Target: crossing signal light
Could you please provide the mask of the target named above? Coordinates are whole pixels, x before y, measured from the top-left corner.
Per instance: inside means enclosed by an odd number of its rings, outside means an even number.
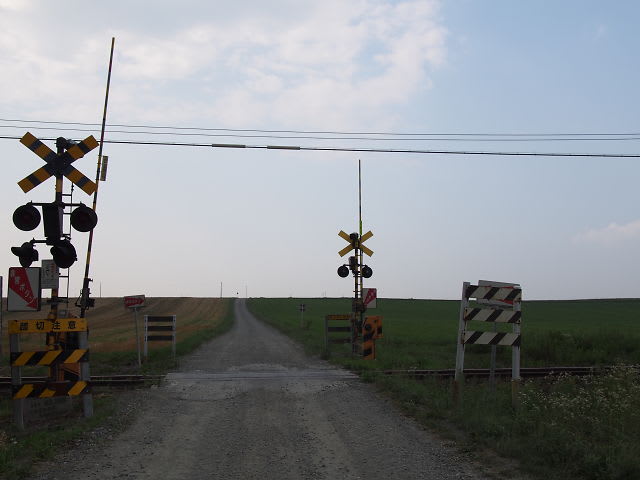
[[[33,262],[38,260],[39,256],[37,251],[31,242],[25,242],[19,247],[11,247],[11,252],[18,256],[21,266],[26,268],[30,266]]]
[[[69,240],[63,239],[56,241],[51,249],[51,253],[54,261],[57,266],[64,269],[68,268],[77,260],[77,256],[75,248]]]
[[[369,266],[365,265],[362,268],[362,276],[365,278],[370,278],[372,275],[372,270]]]
[[[61,204],[55,203],[43,204],[42,207],[43,212],[44,234],[48,245],[54,245],[56,241],[58,241],[62,235],[62,229],[63,207]]]
[[[88,232],[92,230],[96,225],[98,220],[96,212],[94,210],[83,204],[82,204],[74,210],[71,214],[70,221],[73,228],[80,232]]]
[[[349,268],[345,265],[343,265],[339,267],[337,271],[339,276],[343,278],[347,277],[349,274]]]
[[[40,212],[38,210],[32,203],[28,203],[21,206],[16,209],[13,215],[13,222],[16,227],[23,231],[30,231],[35,229],[39,225],[41,218]]]

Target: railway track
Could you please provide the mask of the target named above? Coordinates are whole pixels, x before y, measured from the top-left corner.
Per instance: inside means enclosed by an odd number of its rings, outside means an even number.
[[[559,366],[555,367],[539,367],[521,368],[520,373],[522,378],[530,378],[543,377],[562,374],[580,376],[601,374],[619,367],[607,366]],[[384,370],[379,372],[388,375],[398,375],[413,378],[425,378],[432,377],[449,378],[455,376],[455,369],[412,370]],[[488,378],[490,375],[490,369],[464,369],[464,374],[466,378]],[[511,368],[495,368],[495,377],[511,377],[512,373]],[[625,366],[624,368],[640,369],[640,366]]]
[[[145,384],[162,380],[165,375],[109,375],[107,376],[92,376],[90,384],[94,387],[132,387],[145,385]],[[22,384],[31,383],[37,384],[40,383],[46,383],[48,377],[34,377],[22,376]],[[0,377],[0,389],[11,389],[11,377]]]
[[[521,368],[521,378],[537,378],[562,374],[580,376],[601,374],[619,367],[605,366],[596,367],[582,366],[541,367]],[[109,375],[107,376],[91,376],[91,387],[134,387],[164,380],[166,375]],[[380,374],[406,377],[415,379],[434,378],[453,378],[455,374],[455,369],[434,369],[426,370],[411,369],[407,370],[380,370],[374,372]],[[464,369],[465,378],[488,378],[490,374],[490,369]],[[508,378],[512,374],[510,368],[495,368],[495,377]],[[22,383],[46,383],[47,377],[22,377]],[[0,389],[11,389],[11,377],[0,377]],[[625,368],[640,370],[640,365],[625,366]],[[234,375],[227,375],[226,380],[234,380]],[[238,379],[251,379],[240,375]]]

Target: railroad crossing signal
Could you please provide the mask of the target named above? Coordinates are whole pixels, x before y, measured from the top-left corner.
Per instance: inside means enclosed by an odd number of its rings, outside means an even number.
[[[44,181],[54,175],[63,175],[89,195],[93,194],[97,188],[96,184],[71,165],[75,160],[83,157],[87,153],[97,147],[98,143],[92,135],[88,137],[79,143],[70,145],[64,153],[57,154],[35,137],[31,133],[27,132],[20,141],[24,145],[35,153],[45,161],[46,165],[40,168],[17,183],[21,189],[26,193]]]
[[[31,264],[39,259],[39,255],[32,242],[25,242],[19,247],[11,247],[11,252],[16,255],[19,259],[20,265],[25,268],[30,267]]]
[[[338,269],[338,275],[343,278],[349,276],[349,271],[353,272],[355,277],[370,278],[373,273],[372,269],[366,265],[362,265],[362,253],[372,256],[374,252],[363,244],[367,240],[373,236],[373,232],[369,231],[361,236],[357,233],[348,234],[341,230],[338,235],[350,243],[337,253],[342,257],[354,249],[357,255],[349,257],[349,264],[342,265]]]
[[[60,179],[63,175],[88,194],[96,192],[97,185],[70,164],[99,145],[92,135],[77,144],[60,136],[55,142],[59,153],[55,153],[28,131],[20,141],[45,161],[47,164],[17,183],[25,193],[54,175]],[[22,231],[34,230],[43,219],[46,244],[52,246],[51,253],[57,266],[61,268],[68,268],[78,259],[75,248],[63,233],[63,216],[65,207],[78,204],[64,204],[61,199],[61,192],[56,192],[56,202],[48,203],[36,203],[30,202],[17,208],[13,215],[13,223]],[[94,210],[81,203],[71,214],[70,223],[78,231],[87,232],[93,229],[97,223],[97,216]],[[20,264],[25,267],[38,259],[38,254],[34,247],[35,239],[18,247],[14,247],[10,250],[19,257]],[[36,207],[41,206],[42,216]]]
[[[352,250],[359,248],[363,252],[369,256],[372,256],[374,252],[362,244],[367,240],[373,236],[373,232],[369,231],[361,236],[363,237],[359,237],[357,233],[352,233],[350,236],[341,230],[338,235],[349,243],[349,245],[338,252],[341,257],[345,255]]]

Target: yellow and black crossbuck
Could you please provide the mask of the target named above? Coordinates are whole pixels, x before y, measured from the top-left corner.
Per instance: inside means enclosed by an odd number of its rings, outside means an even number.
[[[353,238],[348,234],[341,230],[338,235],[350,244],[338,252],[341,257],[345,255],[352,250],[357,248],[369,256],[373,256],[373,251],[367,247],[362,244],[374,235],[370,230],[358,238],[356,234]]]
[[[98,186],[70,164],[76,160],[83,157],[87,153],[97,147],[98,143],[94,137],[90,136],[78,143],[71,146],[63,153],[57,154],[35,137],[31,133],[27,132],[20,141],[24,145],[35,153],[45,161],[46,165],[40,168],[22,180],[17,183],[21,189],[26,193],[44,181],[54,175],[64,175],[71,181],[89,195],[93,194]]]

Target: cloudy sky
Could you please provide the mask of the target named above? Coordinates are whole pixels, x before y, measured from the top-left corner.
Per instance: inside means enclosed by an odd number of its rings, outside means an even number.
[[[639,3],[631,1],[608,2],[581,0],[523,2],[474,0],[210,1],[109,2],[0,0],[0,106],[1,222],[0,274],[18,262],[9,249],[40,234],[20,231],[10,221],[14,208],[28,201],[52,201],[53,179],[24,194],[15,183],[41,166],[43,162],[15,139],[28,131],[40,138],[99,136],[111,38],[116,37],[106,136],[105,146],[110,161],[107,181],[100,186],[91,271],[93,293],[105,296],[219,296],[222,281],[224,296],[350,296],[351,281],[337,277],[336,269],[344,261],[336,253],[346,244],[336,233],[358,230],[358,159],[362,162],[364,228],[375,234],[366,244],[376,253],[367,262],[375,272],[367,285],[378,287],[380,297],[458,299],[462,282],[483,279],[520,283],[529,299],[639,297],[640,223],[639,158],[488,155],[476,152],[640,154]],[[73,233],[80,260],[71,268],[71,297],[78,294],[82,280],[87,234]],[[90,178],[95,177],[97,151],[73,164]],[[236,149],[147,143],[240,144],[256,148]],[[73,201],[91,202],[91,198],[76,188]],[[265,149],[275,145],[302,146],[308,150]],[[40,258],[50,256],[41,244]]]

